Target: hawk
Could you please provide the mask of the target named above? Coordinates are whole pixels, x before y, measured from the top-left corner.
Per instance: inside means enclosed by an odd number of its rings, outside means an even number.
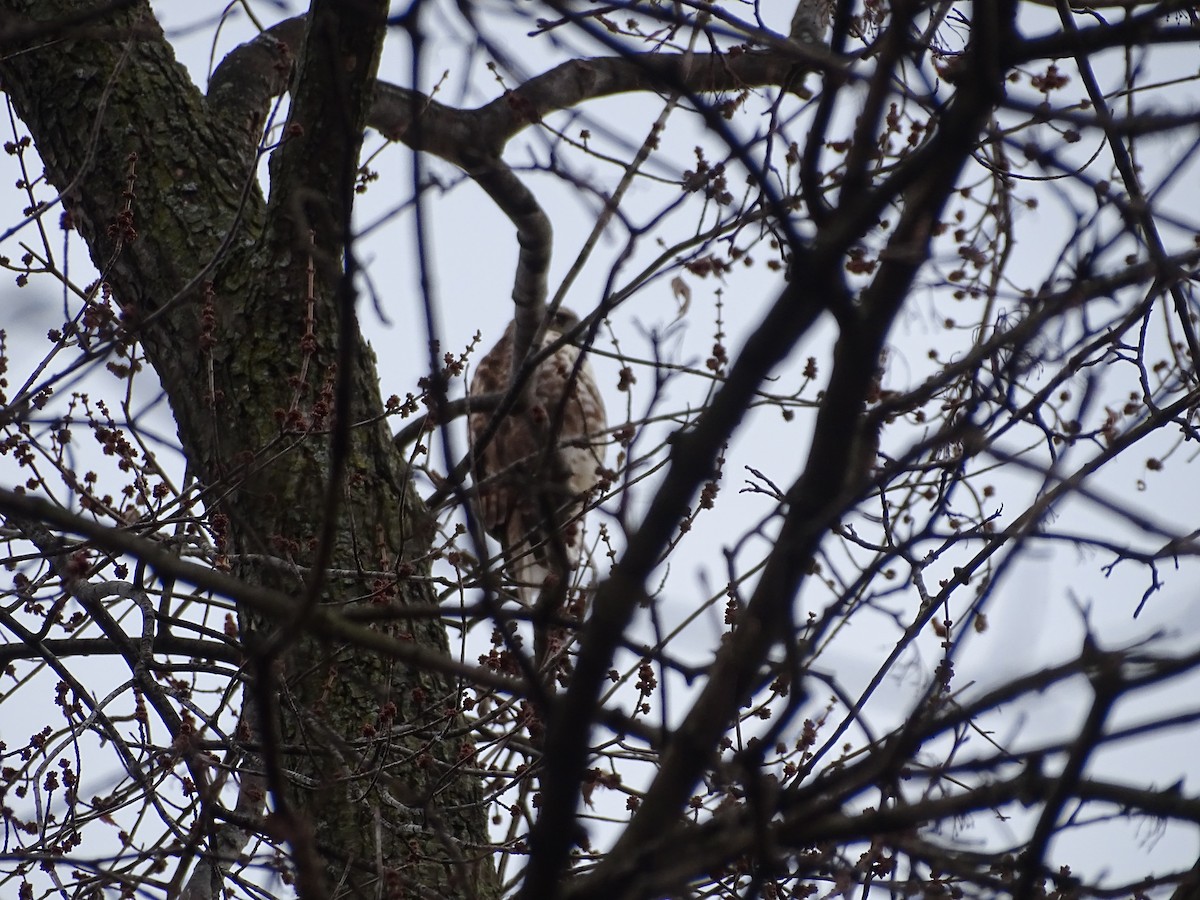
[[[600,480],[604,457],[605,408],[591,369],[577,347],[564,343],[534,370],[517,403],[496,426],[492,438],[482,443],[493,414],[480,412],[468,417],[482,521],[488,533],[500,543],[511,579],[517,583],[521,601],[531,607],[544,586],[565,587],[581,556],[581,525],[587,497]],[[511,384],[515,320],[477,366],[469,388],[472,396],[506,392]],[[579,325],[578,315],[561,308],[550,316],[538,348],[539,352]]]

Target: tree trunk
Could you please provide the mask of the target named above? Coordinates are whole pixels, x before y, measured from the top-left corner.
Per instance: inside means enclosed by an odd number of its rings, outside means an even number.
[[[272,197],[264,202],[244,134],[261,123],[234,122],[191,83],[144,2],[0,58],[2,84],[30,131],[72,226],[80,231],[123,313],[127,341],[143,344],[170,402],[189,463],[206,488],[202,498],[211,526],[233,555],[262,554],[291,561],[296,566],[234,564],[249,580],[295,594],[296,616],[289,624],[242,618],[248,673],[259,678],[254,707],[263,724],[254,757],[272,790],[272,823],[292,841],[302,893],[374,897],[390,890],[444,896],[490,896],[496,891],[477,780],[456,774],[472,750],[459,718],[459,687],[453,680],[313,636],[303,625],[309,604],[433,603],[426,575],[431,529],[386,427],[374,360],[355,320],[349,216],[366,108],[383,34],[387,2],[314,5],[292,92],[292,121],[271,165]],[[2,14],[48,23],[106,4],[70,0],[0,0]],[[425,646],[447,651],[447,638],[439,622],[426,617],[378,626]]]

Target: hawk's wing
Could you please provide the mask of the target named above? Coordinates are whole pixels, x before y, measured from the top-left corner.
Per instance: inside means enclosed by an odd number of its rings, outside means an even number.
[[[475,474],[483,522],[487,531],[501,543],[510,573],[525,601],[534,600],[547,575],[561,568],[560,577],[568,578],[581,559],[581,518],[587,495],[596,485],[604,459],[605,408],[589,364],[579,361],[580,349],[564,344],[534,371],[525,406],[512,409],[498,425],[492,440],[475,453]],[[471,395],[505,392],[510,382],[513,324],[482,360],[472,378]],[[477,446],[488,426],[492,414],[473,413],[469,424],[473,446]],[[548,331],[540,345],[544,348],[561,337],[557,331]]]

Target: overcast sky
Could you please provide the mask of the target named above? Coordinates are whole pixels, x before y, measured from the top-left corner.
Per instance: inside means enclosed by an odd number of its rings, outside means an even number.
[[[1100,571],[1110,558],[1066,544],[1036,546],[1008,571],[987,608],[988,631],[968,638],[956,663],[956,684],[965,697],[1077,654],[1087,626],[1105,647],[1154,638],[1158,647],[1193,648],[1200,607],[1194,561],[1161,567],[1162,586],[1135,621],[1133,615],[1149,582],[1145,571],[1131,563]],[[739,493],[753,466],[780,485],[789,485],[804,465],[812,419],[802,408],[791,422],[771,407],[753,413],[727,454],[721,497],[715,514],[700,517],[666,570],[657,609],[665,629],[684,622],[728,581],[727,550],[742,573],[766,556],[773,527],[741,546],[736,541],[773,507],[763,494]],[[443,163],[430,162],[427,170],[445,186],[428,199],[438,334],[444,350],[459,354],[479,330],[485,350],[508,322],[517,243],[511,226],[474,185]],[[404,396],[425,371],[427,334],[415,276],[408,151],[371,135],[366,146],[381,177],[360,201],[357,222],[373,228],[357,247],[369,273],[359,317],[379,357],[382,392]],[[759,244],[754,268],[739,268],[722,280],[684,276],[691,297],[685,316],[669,276],[650,282],[619,310],[598,346],[635,358],[652,359],[656,340],[672,362],[702,369],[712,347],[718,299],[730,349],[735,351],[781,288],[782,277],[764,266],[770,252]],[[1069,833],[1055,842],[1051,853],[1081,871],[1109,870],[1113,881],[1189,865],[1198,854],[1196,830],[1174,827],[1157,834],[1148,822],[1118,821]],[[1146,457],[1163,453],[1177,436],[1163,433],[1154,444],[1109,464],[1093,487],[1100,495],[1170,529],[1193,530],[1200,498],[1191,445],[1179,449],[1162,472],[1147,471]],[[1019,184],[1018,196],[1039,198],[1037,210],[1017,209],[1013,270],[1022,280],[1006,301],[1019,310],[1018,290],[1068,273],[1057,257],[1085,195],[1072,185]],[[969,328],[946,331],[943,320],[956,315],[969,325],[973,311],[933,291],[918,291],[893,340],[884,384],[897,389],[917,384],[929,370],[931,346],[946,360],[973,340]],[[698,206],[692,202],[631,246],[628,230],[614,225],[568,295],[567,304],[583,314],[597,307],[607,287],[622,287],[669,243],[695,231]],[[832,641],[816,665],[856,697],[899,638],[897,618],[911,617],[918,598],[909,590],[860,615]],[[482,53],[471,57],[460,45],[466,27],[445,2],[426,16],[432,35],[423,69],[425,91],[440,82],[438,98],[453,105],[477,105],[500,91]],[[1089,771],[1110,778],[1170,784],[1183,779],[1185,792],[1194,792],[1200,777],[1199,730],[1193,727],[1098,752]],[[26,289],[0,277],[0,324],[8,333],[10,388],[24,381],[51,346],[44,335],[63,320],[63,299],[38,280]],[[996,741],[1016,748],[1074,733],[1092,698],[1082,680],[1006,709],[986,723]],[[641,142],[663,105],[655,97],[618,97],[550,120],[571,138],[587,127],[596,145],[620,157]],[[554,221],[553,293],[588,236],[599,204],[543,172],[527,179]],[[938,638],[930,633],[875,693],[865,712],[877,735],[903,720],[939,659]],[[212,47],[207,8],[163,1],[155,6],[193,76],[204,86]],[[694,166],[697,144],[715,160],[724,158],[720,141],[679,109],[649,170],[668,178]],[[1076,498],[1055,511],[1054,528],[1147,548],[1156,542],[1092,500]],[[595,358],[613,424],[646,414],[655,383],[644,366],[629,398],[616,391],[617,361]],[[547,38],[527,41],[528,22],[484,15],[495,36],[506,35],[530,73],[546,69],[568,52]],[[1162,709],[1195,710],[1200,682],[1194,678],[1119,706],[1113,725],[1142,721]],[[800,389],[806,357],[816,357],[823,376],[800,396],[814,401],[829,362],[832,327],[821,327],[806,340],[770,388],[784,395]],[[723,627],[719,601],[694,618],[673,644],[675,654],[701,664],[711,658]],[[1173,181],[1161,201],[1180,218],[1172,240],[1200,230],[1200,193],[1193,162]],[[1036,474],[995,473],[995,508],[1004,524],[1022,513],[1042,480]],[[651,223],[678,194],[677,185],[640,183],[632,191],[624,212],[635,228]],[[149,373],[144,374],[134,404],[140,427],[173,442],[174,425]],[[683,411],[701,404],[711,383],[694,376],[672,378],[655,411]],[[580,179],[612,189],[621,169],[563,151],[559,162]],[[511,144],[505,158],[515,166],[546,165],[552,144],[545,134],[529,133]],[[1144,145],[1140,159],[1150,184],[1188,148],[1166,140]],[[10,156],[0,156],[0,195],[6,227],[25,204]],[[1019,815],[1014,822],[977,820],[955,840],[985,844],[1021,833]],[[1144,61],[1163,78],[1195,68],[1195,46],[1186,45]],[[408,85],[410,61],[399,34],[389,43],[380,76]],[[1200,100],[1194,83],[1156,95],[1147,102],[1195,112]],[[74,389],[117,398],[118,381],[97,366]],[[742,135],[765,130],[764,104],[752,102],[730,124]],[[233,16],[221,32],[216,56],[254,32],[244,17]],[[800,611],[820,611],[834,596],[811,580],[799,599]],[[1054,148],[1080,164],[1098,149],[1094,133],[1078,146]],[[921,433],[899,429],[885,436],[884,452],[898,452]],[[111,462],[81,445],[81,466],[112,475]],[[633,519],[651,495],[657,479],[652,474],[634,488]],[[70,250],[71,278],[86,284],[87,253]],[[1114,368],[1104,402],[1137,384]],[[676,682],[668,720],[681,716],[691,689]],[[33,226],[0,244],[2,254],[16,259]],[[22,479],[9,457],[0,457],[0,479],[7,487]],[[850,569],[857,561],[829,543],[829,565]],[[1023,20],[1030,32],[1053,27],[1047,11]],[[1035,443],[1018,431],[1004,448],[1016,454]],[[646,432],[647,450],[676,425],[668,422]],[[1110,237],[1120,226],[1116,215],[1096,225],[1096,235]],[[178,479],[182,461],[164,447],[161,458]],[[1082,448],[1061,465],[1066,474],[1095,449]],[[65,412],[70,391],[62,389],[46,414]],[[614,504],[592,521],[607,521],[620,541]],[[828,691],[812,685],[812,711],[825,707]],[[789,14],[781,3],[769,25],[784,31]],[[788,138],[804,142],[804,117],[790,124]],[[278,18],[274,3],[255,7],[268,23]],[[653,640],[653,626],[643,618],[641,640]],[[1118,243],[1103,259],[1117,261],[1125,251]],[[66,358],[50,362],[46,375],[67,366]],[[739,191],[745,174],[737,171],[730,183]],[[852,729],[846,739],[861,743],[864,734]],[[1029,458],[1040,464],[1046,457],[1034,447]],[[981,735],[965,748],[987,748]],[[1097,171],[1110,174],[1102,151]],[[1062,95],[1083,95],[1077,83]],[[1103,402],[1091,414],[1104,418]]]

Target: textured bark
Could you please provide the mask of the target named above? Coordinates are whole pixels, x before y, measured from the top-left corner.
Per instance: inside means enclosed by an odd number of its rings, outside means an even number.
[[[376,897],[381,858],[390,888],[443,896],[489,896],[495,891],[477,782],[452,772],[469,747],[445,735],[457,725],[457,685],[445,676],[406,667],[348,645],[322,639],[305,628],[305,604],[367,602],[384,592],[397,602],[432,603],[427,585],[404,576],[423,573],[429,530],[384,422],[374,360],[357,326],[343,262],[353,174],[388,4],[377,2],[315,8],[293,89],[293,129],[272,161],[273,197],[265,202],[254,179],[255,161],[245,139],[247,124],[213,109],[175,60],[146,3],[104,16],[90,29],[0,59],[0,76],[93,256],[124,310],[131,337],[143,343],[172,405],[183,449],[206,485],[208,506],[227,518],[229,550],[271,551],[309,567],[315,561],[346,570],[394,570],[394,584],[334,582],[276,571],[242,571],[249,581],[293,593],[298,608],[291,624],[244,617],[249,655],[276,682],[255,694],[270,737],[262,762],[283,786],[272,808],[300,813],[279,825],[294,848],[319,847],[322,862],[297,858],[302,894]],[[75,0],[0,0],[0,14],[46,23],[102,4]],[[441,624],[422,620],[402,627],[404,637],[441,651],[448,645]],[[352,403],[338,410],[330,396],[339,392]],[[311,302],[313,334],[306,336],[306,315]]]

